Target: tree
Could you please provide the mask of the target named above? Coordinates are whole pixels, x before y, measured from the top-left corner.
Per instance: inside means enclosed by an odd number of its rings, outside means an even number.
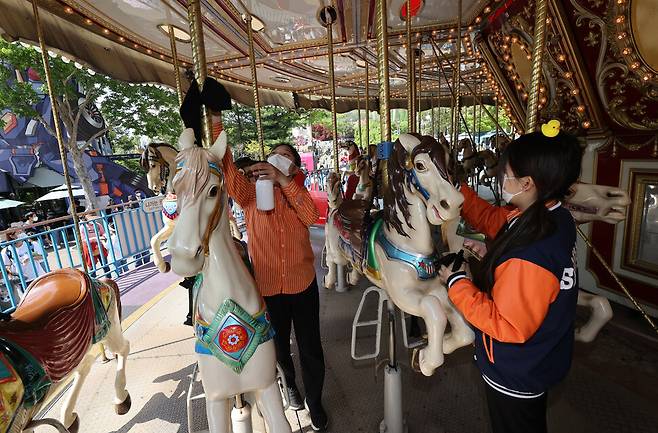
[[[76,173],[84,192],[87,209],[97,208],[98,204],[89,175],[83,161],[83,153],[95,139],[113,129],[116,137],[129,137],[139,134],[174,142],[182,129],[177,112],[178,104],[175,93],[161,86],[133,85],[87,70],[77,63],[51,55],[49,61],[53,86],[52,104],[56,104],[59,112],[65,150],[70,156]],[[40,52],[31,46],[0,40],[0,62],[10,67],[0,67],[0,106],[11,111],[18,116],[36,119],[50,135],[55,136],[54,122],[47,121],[34,107],[47,92],[44,70]],[[98,105],[105,120],[105,126],[86,140],[78,140],[79,126],[84,112],[94,106]],[[17,80],[13,68],[22,72],[32,68],[42,78],[43,84],[38,92],[30,83]]]

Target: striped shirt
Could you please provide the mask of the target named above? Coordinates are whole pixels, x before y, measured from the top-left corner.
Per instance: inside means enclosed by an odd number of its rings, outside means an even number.
[[[275,209],[268,212],[259,211],[256,207],[255,185],[249,182],[235,167],[230,150],[227,149],[223,162],[225,177],[228,193],[244,211],[249,241],[249,252],[253,265],[256,283],[262,296],[271,296],[281,294],[295,294],[307,289],[315,277],[314,256],[311,246],[308,227],[318,219],[318,212],[307,190],[293,180],[284,188],[274,187]]]

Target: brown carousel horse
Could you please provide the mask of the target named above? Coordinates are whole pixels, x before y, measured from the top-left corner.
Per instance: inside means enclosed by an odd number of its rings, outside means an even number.
[[[24,298],[12,314],[4,314],[0,323],[0,433],[17,433],[30,431],[37,426],[46,424],[56,427],[59,433],[76,432],[80,426],[77,414],[73,411],[83,383],[97,354],[91,348],[100,342],[117,355],[117,368],[115,382],[115,409],[118,414],[126,414],[131,407],[131,399],[126,389],[125,362],[129,352],[129,343],[122,334],[120,319],[120,299],[118,286],[111,280],[95,280],[79,270],[69,268],[51,272],[37,279],[30,285]],[[52,419],[31,421],[44,404],[56,391],[56,385],[69,379],[73,378],[73,386],[61,408],[61,422]]]

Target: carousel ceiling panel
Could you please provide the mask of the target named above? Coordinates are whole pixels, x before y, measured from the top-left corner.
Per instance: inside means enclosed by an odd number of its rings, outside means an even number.
[[[457,22],[458,16],[458,2],[455,0],[410,0],[412,9],[412,27],[427,26],[438,26],[453,25]],[[406,26],[406,10],[407,0],[388,0],[388,23],[390,28],[397,29],[404,29]],[[463,0],[462,5],[462,24],[468,24],[472,22],[475,16],[484,6],[487,1],[483,0]]]
[[[293,91],[297,89],[309,87],[319,83],[314,80],[310,80],[299,76],[295,76],[293,73],[285,72],[282,69],[264,65],[260,65],[257,69],[257,76],[259,85],[267,86],[279,89],[286,89],[289,91]],[[236,77],[245,81],[251,81],[251,67],[242,67],[240,68],[234,68],[227,72],[228,76]]]
[[[317,13],[323,1],[313,0],[231,0],[232,5],[239,11],[244,12],[241,3],[254,15],[260,19],[265,25],[263,32],[271,47],[276,47],[294,44],[313,42],[320,42],[326,39],[327,32],[317,19]],[[340,26],[333,25],[334,38],[338,40]]]

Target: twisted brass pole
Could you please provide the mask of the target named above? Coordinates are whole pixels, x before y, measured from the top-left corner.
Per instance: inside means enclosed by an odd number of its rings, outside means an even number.
[[[263,134],[260,104],[258,89],[258,83],[256,63],[254,47],[254,40],[252,24],[252,15],[247,11],[245,15],[247,27],[249,47],[250,69],[251,67],[252,86],[257,130],[257,134],[260,150],[260,156],[261,160],[265,160],[264,138]]]
[[[462,36],[462,0],[458,0],[458,14],[457,31],[456,62],[456,66],[453,70],[453,101],[452,124],[453,129],[452,134],[451,147],[454,149],[457,144],[460,126],[459,117],[461,113],[460,102],[461,76],[461,58]]]
[[[76,248],[82,253],[82,237],[80,231],[80,224],[76,208],[68,167],[67,159],[60,122],[58,100],[55,94],[48,57],[48,51],[46,46],[40,19],[37,0],[32,0],[33,11],[44,70],[48,92],[51,102],[51,107],[53,120],[62,166],[63,174],[67,188],[67,193],[70,205],[74,226],[74,232],[76,244]],[[88,269],[85,259],[80,261],[86,274]]]
[[[369,64],[366,57],[365,62],[365,79],[366,83],[365,90],[365,106],[366,116],[365,120],[366,138],[366,143],[369,147],[370,142],[370,138],[369,131],[370,133],[369,124],[370,117],[369,104]]]
[[[335,81],[334,72],[333,34],[332,29],[333,20],[328,17],[326,26],[329,66],[328,74],[329,74],[331,102],[332,121],[333,139],[334,161],[334,167],[337,174],[339,171],[339,159],[338,136],[337,126],[336,107]]]
[[[183,105],[182,104],[183,98],[182,85],[181,83],[180,68],[178,60],[176,42],[174,34],[174,29],[172,25],[168,25],[169,33],[170,44],[172,56],[172,62],[174,70],[176,89],[178,100],[179,106]]]
[[[539,90],[541,82],[542,63],[544,51],[547,15],[547,0],[536,0],[535,21],[534,36],[532,58],[532,67],[530,89],[528,101],[526,120],[526,133],[534,132],[537,123],[538,111]]]
[[[418,52],[418,79],[416,89],[418,97],[417,99],[418,107],[416,111],[415,109],[415,114],[418,119],[418,123],[417,132],[422,134],[422,118],[421,113],[422,113],[421,109],[422,91],[422,59],[423,55],[422,48],[422,39],[420,44],[421,48]],[[415,79],[415,73],[414,76]]]
[[[391,141],[391,123],[389,107],[390,92],[389,83],[388,39],[387,20],[387,9],[386,0],[376,0],[376,23],[378,67],[379,89],[380,122],[381,124],[381,141]]]
[[[188,0],[188,19],[190,27],[191,43],[193,58],[195,78],[201,91],[207,77],[205,47],[203,33],[203,24],[202,20],[200,0]],[[202,138],[204,146],[209,147],[212,145],[212,126],[210,112],[203,104],[201,108],[202,122]]]
[[[407,61],[407,108],[408,128],[408,132],[415,132],[415,90],[414,88],[415,76],[414,65],[415,67],[414,56],[411,41],[411,1],[406,1],[406,27]]]

